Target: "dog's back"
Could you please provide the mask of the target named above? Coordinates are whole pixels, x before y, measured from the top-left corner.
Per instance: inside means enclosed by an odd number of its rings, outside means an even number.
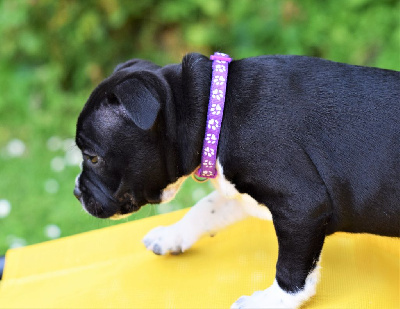
[[[295,182],[296,173],[306,178],[307,169],[316,169],[316,174],[309,170],[309,177],[315,177],[315,182],[322,181],[329,196],[333,214],[328,231],[366,232],[390,236],[399,236],[400,178],[400,72],[342,64],[314,58],[294,56],[267,56],[241,60],[231,64],[226,109],[223,126],[230,129],[222,133],[221,148],[224,152],[224,165],[233,168],[240,166],[241,172],[230,171],[231,179],[235,178],[236,186],[249,189],[248,174],[266,184],[275,183],[273,165],[279,162],[285,162],[284,166],[295,173],[280,173],[279,185],[289,187]],[[232,124],[240,122],[240,126],[232,130]],[[255,136],[264,137],[255,140]]]

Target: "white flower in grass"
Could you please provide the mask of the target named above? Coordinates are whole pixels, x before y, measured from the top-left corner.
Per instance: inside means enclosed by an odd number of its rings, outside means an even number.
[[[179,209],[178,205],[177,205],[173,203],[168,203],[164,204],[160,204],[156,206],[156,213],[158,214],[162,214],[171,212],[175,210]]]
[[[58,151],[61,147],[62,149],[63,142],[60,137],[55,136],[51,136],[47,141],[47,148],[51,151]]]
[[[6,149],[9,156],[14,157],[20,157],[24,154],[26,147],[24,142],[18,139],[13,139],[7,144]]]
[[[58,156],[52,159],[50,164],[53,171],[59,172],[63,171],[65,167],[65,163],[64,158]]]
[[[217,129],[220,127],[219,122],[219,121],[214,119],[210,119],[208,123],[208,129],[216,130]]]
[[[59,238],[61,234],[61,230],[57,225],[53,224],[48,224],[50,225],[45,226],[45,234],[48,238],[53,239]]]
[[[8,216],[11,211],[11,203],[7,200],[4,199],[0,200],[0,218],[3,218]]]
[[[18,237],[14,235],[8,235],[6,238],[7,243],[8,241],[9,247],[10,248],[17,248],[26,246],[27,243],[25,239]]]
[[[213,156],[215,152],[213,151],[215,150],[209,147],[206,147],[204,150],[204,155],[209,156],[207,157],[211,157]]]
[[[54,194],[58,192],[59,190],[59,183],[54,179],[49,179],[45,181],[44,186],[46,192],[52,194]]]
[[[73,138],[68,138],[63,141],[63,150],[66,152],[74,148],[75,146],[75,142]]]

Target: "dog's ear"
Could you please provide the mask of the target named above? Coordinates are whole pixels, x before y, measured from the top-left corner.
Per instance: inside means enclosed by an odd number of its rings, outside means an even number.
[[[132,59],[122,63],[118,64],[115,68],[113,73],[129,68],[133,68],[136,70],[148,70],[152,71],[156,70],[160,68],[161,67],[149,61],[144,60],[140,59]]]
[[[141,82],[135,79],[128,79],[115,86],[113,94],[115,98],[110,97],[111,101],[117,99],[119,103],[123,106],[127,114],[134,122],[138,127],[144,130],[149,130],[155,123],[160,108],[160,104],[151,91]]]

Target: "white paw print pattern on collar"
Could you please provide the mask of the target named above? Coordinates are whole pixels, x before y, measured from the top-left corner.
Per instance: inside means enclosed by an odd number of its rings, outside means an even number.
[[[196,171],[196,175],[200,177],[214,178],[217,174],[216,168],[217,152],[219,137],[223,114],[227,82],[228,66],[232,59],[228,55],[221,53],[216,53],[209,58],[213,60],[212,67],[213,71],[212,73],[210,93],[210,99],[208,107],[207,122],[206,130],[203,145],[202,155],[200,168]]]
[[[210,119],[208,122],[208,129],[216,130],[217,129],[221,126],[219,126],[219,121],[214,119]]]
[[[222,76],[218,75],[214,77],[213,82],[214,84],[219,86],[226,82],[225,78]]]
[[[219,101],[222,99],[223,95],[223,94],[222,90],[218,89],[214,89],[212,96],[212,98],[213,98]]]
[[[210,110],[212,115],[220,115],[221,113],[222,108],[221,108],[220,104],[212,104],[212,106]]]

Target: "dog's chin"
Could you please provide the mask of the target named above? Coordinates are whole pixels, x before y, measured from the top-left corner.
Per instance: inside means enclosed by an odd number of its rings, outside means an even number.
[[[117,212],[113,215],[109,217],[109,219],[114,220],[118,220],[123,219],[128,217],[139,210],[142,206],[140,205],[136,205],[129,203],[122,206],[120,211]]]
[[[89,206],[89,210],[86,206],[82,207],[91,215],[97,218],[104,219],[118,220],[129,217],[132,214],[138,211],[141,207],[142,206],[130,205],[128,208],[125,204],[122,208],[121,206],[120,209],[116,211],[110,211],[112,210],[98,212],[100,211],[94,209],[93,211]]]
[[[132,214],[134,213],[132,212],[130,213],[123,214],[117,213],[112,216],[108,218],[110,219],[113,220],[120,220],[128,217]]]
[[[111,202],[108,200],[107,202],[103,203],[91,197],[86,202],[84,198],[79,199],[82,205],[84,210],[89,214],[97,218],[104,219],[109,219],[116,220],[125,218],[132,214],[140,209],[142,205],[139,205],[135,203],[130,202],[120,203]]]

